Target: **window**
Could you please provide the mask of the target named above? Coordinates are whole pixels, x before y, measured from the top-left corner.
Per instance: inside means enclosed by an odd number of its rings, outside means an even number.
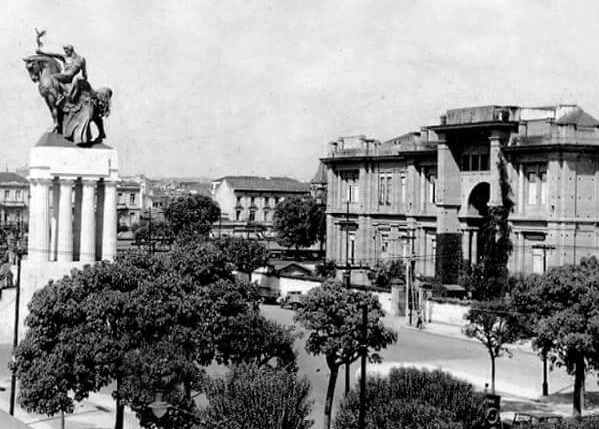
[[[464,148],[462,156],[461,167],[462,171],[489,171],[489,154],[488,147],[481,145],[472,145]]]
[[[16,201],[22,201],[22,194],[20,190],[16,190],[16,195],[15,197]]]
[[[275,197],[273,198],[274,202],[274,205],[277,205],[279,202],[279,197]]]
[[[267,209],[265,212],[264,210],[264,221],[267,222],[271,219],[269,219],[270,217],[270,213]]]
[[[129,201],[130,205],[135,205],[136,197],[135,193],[131,193],[129,199]]]
[[[255,197],[251,197],[250,204],[252,206],[256,205],[255,204]]]
[[[541,171],[539,172],[540,192],[540,203],[542,204],[546,204],[547,200],[547,175],[545,171]]]
[[[255,217],[256,211],[254,210],[250,210],[249,217],[249,221],[255,221]]]
[[[9,200],[10,196],[10,190],[5,190],[4,193],[4,200],[7,201]]]
[[[430,174],[428,175],[427,176],[427,201],[432,204],[436,203],[435,202],[436,184],[436,175],[434,174]]]
[[[266,206],[268,206],[268,202],[269,198],[268,197],[264,197],[263,201],[264,199],[264,201],[263,205]]]
[[[353,234],[349,236],[349,253],[350,263],[353,265],[355,261],[355,234],[354,236]]]
[[[379,205],[391,205],[391,197],[392,175],[388,172],[379,173]]]
[[[523,167],[526,175],[526,200],[528,205],[545,205],[547,202],[547,179],[546,164],[530,164]]]
[[[406,203],[407,199],[407,193],[406,195],[407,190],[406,181],[406,177],[405,173],[400,174],[401,202],[403,206]]]
[[[341,173],[341,177],[345,192],[346,201],[353,202],[359,202],[359,173],[356,169],[356,171],[346,171]]]
[[[238,221],[240,220],[241,212],[240,210],[236,210],[235,214],[235,218],[237,222]]]
[[[122,205],[123,203],[123,193],[118,193],[118,204]]]
[[[236,199],[236,204],[237,206],[241,206],[242,204],[242,198],[241,196],[237,196]]]

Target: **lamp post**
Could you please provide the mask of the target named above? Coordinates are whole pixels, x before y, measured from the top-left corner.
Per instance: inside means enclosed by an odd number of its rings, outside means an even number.
[[[18,344],[19,312],[20,302],[21,263],[22,255],[21,243],[20,242],[21,224],[19,221],[15,234],[15,242],[14,249],[17,260],[17,276],[15,284],[15,314],[13,340],[13,360]],[[9,411],[10,415],[14,415],[15,402],[16,396],[16,373],[13,368],[11,376],[11,387]]]
[[[543,396],[548,396],[548,385],[547,362],[547,351],[545,348],[542,353],[543,369],[542,395]],[[543,244],[536,245],[532,245],[533,249],[541,249],[543,252],[543,274],[547,273],[546,272],[547,266],[547,250],[554,250],[555,246]]]
[[[366,301],[362,307],[362,339],[361,362],[360,394],[358,429],[365,429],[365,412],[366,390],[366,368],[367,352],[368,348],[367,344],[368,332],[368,305]]]

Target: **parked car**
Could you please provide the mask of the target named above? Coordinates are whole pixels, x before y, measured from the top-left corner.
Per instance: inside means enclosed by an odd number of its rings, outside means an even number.
[[[534,425],[542,424],[544,428],[552,428],[564,420],[562,416],[549,413],[535,412],[516,412],[512,421],[503,421],[503,428],[528,428]]]
[[[290,308],[294,310],[298,309],[302,305],[301,300],[302,293],[299,291],[289,291],[286,296],[279,301],[281,308]]]
[[[260,287],[260,295],[262,299],[262,302],[266,304],[275,304],[278,300],[279,295],[278,291],[274,290],[269,287]]]

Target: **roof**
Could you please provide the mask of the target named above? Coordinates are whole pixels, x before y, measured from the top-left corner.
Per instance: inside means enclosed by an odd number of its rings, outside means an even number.
[[[300,182],[294,179],[283,177],[270,177],[248,176],[226,176],[216,180],[214,182],[222,182],[227,181],[234,190],[257,191],[272,191],[279,192],[302,193],[308,193],[310,189],[309,183]]]
[[[327,182],[327,172],[325,164],[321,162],[318,167],[316,173],[313,178],[312,177],[311,183],[320,184],[326,184]]]
[[[122,180],[117,184],[121,187],[135,187],[139,188],[141,187],[140,183],[130,180]]]
[[[28,184],[28,180],[24,177],[16,173],[12,172],[0,172],[0,183],[15,182],[19,183]]]
[[[557,119],[556,124],[561,125],[568,125],[572,124],[578,126],[595,127],[599,126],[599,121],[578,107],[572,111],[568,113]]]

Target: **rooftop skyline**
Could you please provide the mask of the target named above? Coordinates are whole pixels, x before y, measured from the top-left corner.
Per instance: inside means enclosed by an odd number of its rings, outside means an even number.
[[[207,1],[177,0],[79,2],[72,0],[4,0],[0,26],[5,40],[0,46],[0,100],[6,112],[0,122],[0,166],[13,169],[27,163],[29,150],[52,124],[47,109],[25,71],[22,58],[35,52],[35,28],[47,30],[44,49],[59,51],[63,44],[73,44],[78,53],[86,57],[90,83],[95,87],[108,86],[114,90],[112,114],[106,121],[108,138],[104,143],[118,148],[122,175],[218,177],[232,175],[288,176],[308,181],[316,171],[318,158],[326,155],[327,142],[341,136],[363,134],[383,141],[437,122],[440,115],[450,108],[481,105],[535,105],[578,104],[593,116],[599,116],[599,90],[595,84],[599,58],[594,41],[599,38],[599,29],[589,17],[598,15],[599,6],[593,2],[495,0],[486,2],[467,0],[397,2],[393,1]]]

